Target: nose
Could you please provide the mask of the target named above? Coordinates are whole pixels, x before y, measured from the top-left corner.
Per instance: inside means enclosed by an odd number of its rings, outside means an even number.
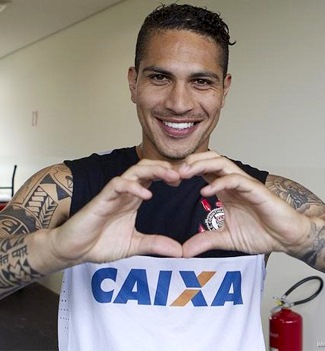
[[[175,82],[170,88],[166,97],[165,102],[165,107],[169,110],[176,114],[182,114],[186,113],[190,111],[194,108],[194,101],[190,89],[185,83],[181,82]]]

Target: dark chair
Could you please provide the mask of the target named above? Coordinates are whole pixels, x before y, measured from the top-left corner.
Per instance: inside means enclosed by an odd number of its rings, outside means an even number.
[[[5,186],[0,186],[0,190],[4,189],[5,190],[10,190],[11,192],[10,197],[11,195],[11,199],[12,198],[15,192],[15,177],[17,166],[18,165],[14,165],[14,167],[11,180],[11,185]],[[0,211],[6,206],[7,202],[8,201],[1,201],[0,199]]]
[[[14,183],[15,177],[17,166],[18,165],[14,165],[13,174],[12,172],[11,186],[0,186],[0,189],[6,189],[11,190],[11,197],[13,197],[14,193]]]

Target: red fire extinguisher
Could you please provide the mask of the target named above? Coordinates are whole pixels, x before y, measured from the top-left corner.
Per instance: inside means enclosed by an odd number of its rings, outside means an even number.
[[[291,310],[291,307],[308,302],[316,297],[321,291],[323,287],[323,279],[317,276],[310,276],[298,282],[289,289],[281,298],[277,299],[278,306],[277,306],[271,310],[271,315],[269,319],[269,351],[303,351],[303,321],[301,315]],[[288,301],[287,296],[299,286],[311,280],[318,280],[320,284],[318,290],[311,296],[302,300],[291,302]]]

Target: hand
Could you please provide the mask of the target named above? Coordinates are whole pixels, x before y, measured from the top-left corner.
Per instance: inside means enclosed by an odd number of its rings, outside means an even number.
[[[182,257],[182,248],[179,243],[165,236],[157,235],[146,235],[136,230],[135,223],[138,208],[144,200],[150,199],[152,195],[148,188],[153,180],[160,179],[171,185],[178,185],[180,181],[179,175],[168,162],[143,160],[136,165],[127,170],[124,174],[111,180],[98,196],[97,196],[64,224],[56,229],[53,238],[53,254],[68,266],[83,262],[93,262],[100,263],[119,259],[134,255],[155,254],[176,257]]]
[[[179,171],[181,178],[190,178],[196,175],[203,175],[209,184],[200,191],[203,196],[217,195],[223,204],[225,213],[225,226],[218,230],[199,233],[183,244],[183,257],[191,257],[212,249],[236,250],[253,254],[260,253],[269,253],[273,251],[280,251],[289,253],[298,252],[310,230],[310,222],[306,216],[300,214],[282,200],[273,194],[261,183],[248,175],[229,160],[214,152],[190,155]]]

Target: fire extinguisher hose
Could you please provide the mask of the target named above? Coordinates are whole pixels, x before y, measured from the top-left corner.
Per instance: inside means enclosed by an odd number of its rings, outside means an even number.
[[[312,300],[319,295],[323,288],[324,283],[322,278],[318,276],[311,276],[303,279],[299,281],[290,288],[283,294],[281,298],[278,299],[280,307],[290,307],[298,305],[303,304]],[[292,302],[288,302],[287,296],[293,291],[303,284],[311,280],[315,280],[319,281],[319,286],[316,292],[310,296],[304,299]]]

